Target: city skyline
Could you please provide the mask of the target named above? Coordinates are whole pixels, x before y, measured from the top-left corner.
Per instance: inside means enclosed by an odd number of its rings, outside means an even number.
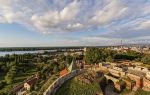
[[[120,44],[122,39],[124,44],[139,44],[143,43],[150,44],[150,1],[148,0],[118,0],[36,0],[36,2],[33,0],[0,0],[0,47],[22,47],[45,46],[97,46],[112,45],[116,45]]]

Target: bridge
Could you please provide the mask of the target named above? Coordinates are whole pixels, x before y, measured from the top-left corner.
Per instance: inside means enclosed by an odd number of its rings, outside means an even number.
[[[106,82],[107,84],[111,82],[112,83],[113,83],[115,87],[119,92],[121,89],[121,85],[119,83],[119,79],[113,77],[109,75],[103,75],[106,77],[107,81]]]
[[[113,77],[108,75],[104,75],[108,81],[109,80],[110,80],[114,82],[114,83],[119,82],[119,79]]]

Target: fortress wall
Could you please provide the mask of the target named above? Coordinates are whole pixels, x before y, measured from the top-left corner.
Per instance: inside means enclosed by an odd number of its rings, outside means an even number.
[[[79,70],[75,70],[65,75],[60,77],[49,86],[47,90],[42,94],[45,95],[53,95],[59,88],[60,86],[61,88],[62,84],[71,78],[76,76],[80,74],[85,72],[85,69],[81,70],[83,69],[77,69]]]

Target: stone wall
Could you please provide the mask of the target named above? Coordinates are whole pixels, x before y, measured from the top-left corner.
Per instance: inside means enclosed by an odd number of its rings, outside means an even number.
[[[116,89],[119,91],[121,91],[121,86],[118,82],[114,84]]]
[[[136,85],[134,85],[138,88],[142,88],[143,84],[143,81],[141,77],[139,76],[133,75],[135,74],[129,74],[128,72],[127,76],[132,80],[136,82]]]
[[[132,81],[131,81],[124,79],[125,83],[126,83],[126,87],[131,90],[132,90]]]
[[[63,83],[71,78],[76,76],[80,74],[85,72],[85,69],[78,69],[80,70],[75,70],[65,75],[60,77],[50,85],[48,89],[42,94],[45,95],[52,95],[57,91],[60,86],[61,88],[61,86]]]
[[[116,70],[110,68],[108,69],[110,73],[114,76],[119,77],[123,77],[127,74],[125,72]]]

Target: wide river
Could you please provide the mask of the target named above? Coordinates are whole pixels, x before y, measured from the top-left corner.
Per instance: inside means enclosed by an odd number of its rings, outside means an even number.
[[[53,52],[55,50],[36,50],[34,51],[0,51],[0,56],[5,56],[7,54],[11,55],[14,54],[19,54],[32,53],[43,53],[44,51]]]

